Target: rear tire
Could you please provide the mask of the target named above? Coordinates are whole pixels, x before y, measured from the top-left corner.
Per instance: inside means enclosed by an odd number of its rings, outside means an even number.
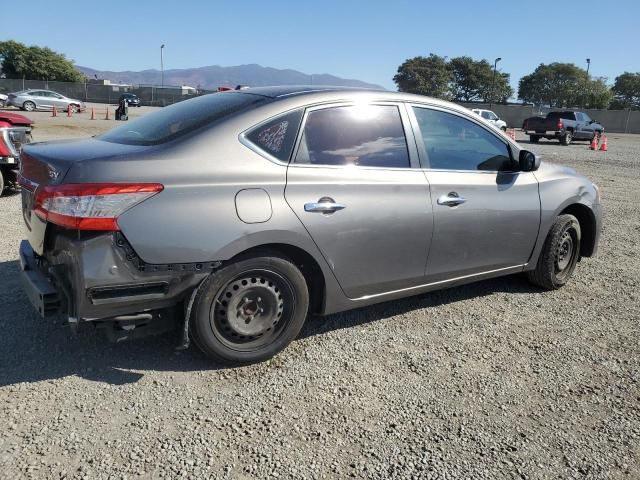
[[[196,298],[190,322],[190,332],[195,344],[209,357],[225,364],[248,364],[266,360],[277,354],[296,338],[306,320],[309,304],[309,293],[303,274],[286,258],[274,255],[265,254],[239,260],[213,273],[202,286]]]
[[[566,146],[570,145],[571,142],[573,138],[572,132],[568,131],[566,133],[561,136],[559,140],[561,145]]]
[[[541,137],[536,135],[531,135],[529,136],[530,140],[530,143],[538,143]]]
[[[540,287],[550,290],[558,289],[566,284],[572,275],[579,257],[581,237],[581,229],[578,220],[573,215],[565,214],[557,217],[548,234],[539,257],[535,270],[526,272],[530,282]]]
[[[0,169],[0,196],[2,196],[4,190],[5,184],[5,173],[3,169]]]
[[[36,106],[34,102],[30,101],[27,101],[23,103],[23,109],[28,112],[31,112],[35,110],[36,108]]]

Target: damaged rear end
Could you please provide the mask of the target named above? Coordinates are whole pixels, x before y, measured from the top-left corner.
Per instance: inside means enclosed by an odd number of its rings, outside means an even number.
[[[120,339],[136,334],[163,331],[174,326],[176,317],[183,318],[182,302],[211,269],[212,265],[192,264],[147,264],[138,255],[117,222],[120,215],[161,194],[165,187],[162,183],[147,181],[123,181],[123,177],[135,178],[136,162],[152,160],[147,165],[153,165],[154,147],[127,146],[91,139],[72,142],[34,144],[24,149],[21,163],[22,211],[28,237],[20,245],[20,259],[24,289],[37,311],[44,317],[61,315],[72,326],[87,324],[104,327],[113,338]],[[133,170],[125,168],[129,163],[132,158]]]

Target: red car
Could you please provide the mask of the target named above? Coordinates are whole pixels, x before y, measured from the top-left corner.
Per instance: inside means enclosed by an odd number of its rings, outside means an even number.
[[[33,121],[23,115],[0,111],[0,196],[5,187],[16,183],[17,172],[19,167],[19,157],[22,145],[31,141],[31,133]]]

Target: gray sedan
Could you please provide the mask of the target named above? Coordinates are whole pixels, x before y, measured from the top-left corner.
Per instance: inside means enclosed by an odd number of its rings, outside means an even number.
[[[222,362],[243,363],[260,361],[275,355],[297,336],[308,314],[328,314],[498,276],[523,273],[542,289],[560,289],[571,277],[579,259],[596,254],[601,222],[599,188],[569,168],[544,163],[467,109],[431,98],[399,93],[331,88],[272,87],[212,94],[175,104],[95,138],[26,145],[22,157],[22,203],[27,239],[21,243],[20,256],[25,290],[42,316],[62,313],[73,327],[89,324],[104,328],[115,340],[157,331],[179,322],[183,346],[191,340],[208,355]]]
[[[56,110],[65,111],[71,110],[73,112],[85,110],[85,104],[80,100],[72,99],[53,91],[29,89],[22,91],[9,94],[7,102],[8,104],[19,108],[26,111],[45,110],[52,110],[55,106]]]

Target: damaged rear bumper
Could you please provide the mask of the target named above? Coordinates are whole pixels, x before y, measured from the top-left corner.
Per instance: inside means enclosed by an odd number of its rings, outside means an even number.
[[[170,308],[180,304],[210,272],[212,268],[204,268],[202,264],[192,266],[178,265],[149,265],[142,262],[121,235],[114,233],[89,235],[79,238],[71,233],[56,235],[54,245],[50,246],[44,256],[37,256],[28,241],[23,240],[20,245],[21,280],[25,292],[38,313],[44,317],[63,314],[72,323],[124,319],[144,315],[149,318],[149,312]]]

